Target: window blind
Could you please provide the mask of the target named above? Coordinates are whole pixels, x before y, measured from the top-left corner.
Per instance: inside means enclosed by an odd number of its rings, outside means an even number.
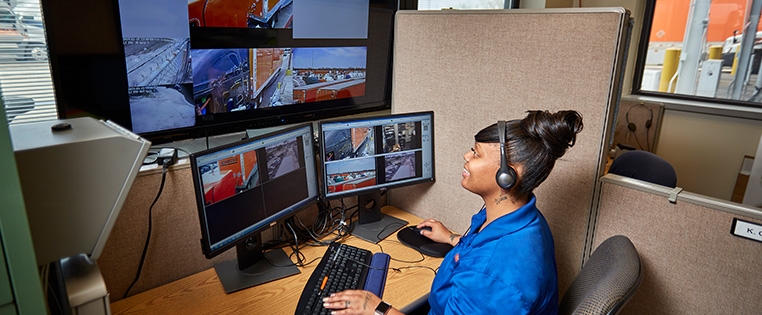
[[[0,91],[6,111],[7,120],[9,124],[25,123],[38,121],[53,120],[57,118],[55,99],[47,53],[47,46],[39,0],[2,0],[0,4]]]

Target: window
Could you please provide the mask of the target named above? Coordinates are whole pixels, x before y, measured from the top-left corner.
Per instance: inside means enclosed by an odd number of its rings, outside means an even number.
[[[5,0],[0,2],[0,88],[9,124],[21,123],[45,120],[52,120],[57,118],[54,93],[47,53],[47,48],[39,0],[19,0],[13,1]]]
[[[741,0],[723,0],[719,1],[699,0],[649,0],[646,6],[633,87],[633,94],[649,95],[757,107],[762,107],[762,78],[759,74],[762,60],[762,25],[759,21],[759,6],[754,19],[749,18],[753,1]]]

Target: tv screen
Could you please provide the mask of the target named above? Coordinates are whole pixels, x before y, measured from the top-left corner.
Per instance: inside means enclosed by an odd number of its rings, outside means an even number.
[[[93,115],[110,120],[156,143],[301,122],[390,108],[392,30],[396,2],[379,0],[299,0],[226,0],[82,0],[75,4],[49,0],[43,4],[58,110],[61,117]]]

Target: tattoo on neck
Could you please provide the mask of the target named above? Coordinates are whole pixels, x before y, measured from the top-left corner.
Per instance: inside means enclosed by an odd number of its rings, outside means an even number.
[[[461,235],[456,234],[452,233],[451,233],[450,237],[449,237],[451,242],[452,241],[457,237]]]
[[[496,205],[501,203],[502,201],[507,200],[508,200],[508,195],[501,195],[500,197],[496,198],[495,199],[495,203]]]

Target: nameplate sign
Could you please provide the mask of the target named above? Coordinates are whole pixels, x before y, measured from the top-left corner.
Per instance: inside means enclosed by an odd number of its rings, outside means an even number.
[[[733,235],[757,241],[762,243],[762,225],[734,218],[732,223],[731,232]]]

